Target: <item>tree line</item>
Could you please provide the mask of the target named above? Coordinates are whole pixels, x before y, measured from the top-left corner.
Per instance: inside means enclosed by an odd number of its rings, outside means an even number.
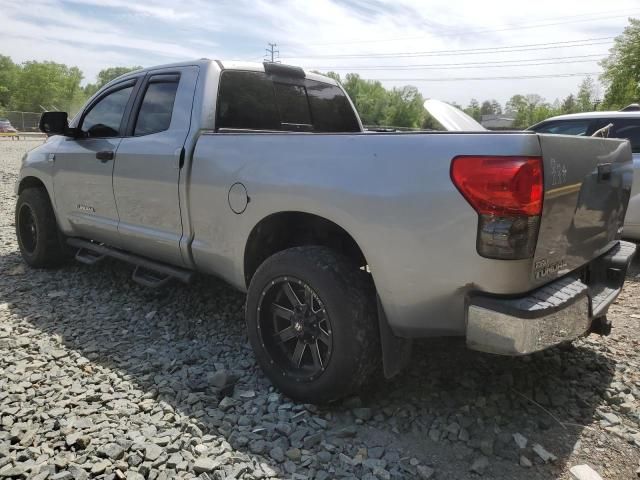
[[[81,86],[84,77],[82,71],[77,67],[70,67],[64,64],[48,61],[28,61],[20,64],[13,62],[10,57],[0,55],[0,110],[10,110],[30,112],[41,112],[47,110],[59,110],[74,113],[100,88],[113,79],[123,74],[142,67],[112,67],[101,70],[98,74],[96,82]]]
[[[480,104],[476,99],[472,99],[467,107],[456,106],[478,121],[482,119],[483,115],[493,115],[502,116],[514,119],[512,128],[525,128],[553,116],[564,114],[591,111],[598,109],[600,102],[597,96],[597,86],[592,77],[586,77],[579,86],[576,94],[571,93],[562,100],[556,99],[552,104],[537,94],[515,94],[507,101],[503,110],[500,103],[495,100],[485,100]]]
[[[604,96],[601,102],[597,102],[597,85],[592,77],[585,78],[579,86],[576,93],[570,93],[567,97],[550,102],[537,94],[518,94],[511,97],[504,106],[494,99],[488,99],[481,102],[473,98],[466,107],[452,103],[479,121],[483,115],[507,115],[515,118],[513,128],[523,128],[554,115],[601,109],[617,109],[640,100],[640,19],[629,18],[629,24],[615,40],[608,56],[599,63],[603,69],[600,80],[604,88]],[[45,110],[62,110],[74,113],[101,87],[118,76],[141,67],[110,67],[100,71],[95,82],[82,86],[83,74],[79,68],[49,61],[16,63],[9,57],[0,55],[0,110],[12,110],[38,112]],[[423,108],[424,98],[415,86],[386,89],[379,81],[366,80],[353,72],[342,77],[333,71],[328,75],[341,83],[355,104],[365,125],[392,126],[415,128],[438,128],[437,124]]]

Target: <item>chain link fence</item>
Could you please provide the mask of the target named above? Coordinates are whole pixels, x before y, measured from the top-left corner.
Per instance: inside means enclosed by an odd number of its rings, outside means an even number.
[[[42,113],[34,112],[6,111],[0,110],[0,119],[5,119],[9,120],[13,127],[20,132],[39,132],[39,121]]]

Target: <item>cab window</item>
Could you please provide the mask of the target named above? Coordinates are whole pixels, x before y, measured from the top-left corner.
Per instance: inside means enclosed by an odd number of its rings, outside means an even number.
[[[175,99],[179,81],[178,77],[168,81],[158,80],[156,81],[152,78],[147,86],[137,117],[134,132],[134,136],[143,136],[168,130],[170,126]]]
[[[84,116],[80,129],[89,137],[116,137],[120,135],[120,127],[126,107],[134,87],[132,85],[116,90],[110,92],[93,105]]]
[[[338,86],[308,79],[297,79],[293,80],[269,76],[261,72],[225,71],[221,77],[218,98],[217,121],[217,129],[322,132],[360,132],[360,126],[355,113],[345,93]]]

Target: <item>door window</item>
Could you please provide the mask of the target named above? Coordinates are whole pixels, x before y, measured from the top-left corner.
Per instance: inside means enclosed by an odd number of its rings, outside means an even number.
[[[92,106],[85,115],[81,126],[81,130],[86,133],[88,137],[115,137],[119,136],[120,127],[127,103],[133,90],[133,85],[109,93]]]
[[[171,122],[172,113],[179,81],[152,81],[147,87],[137,118],[134,132],[134,136],[141,136],[168,130]]]

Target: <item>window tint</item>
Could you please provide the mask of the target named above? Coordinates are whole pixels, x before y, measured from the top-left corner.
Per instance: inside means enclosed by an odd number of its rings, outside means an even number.
[[[570,135],[576,135],[581,136],[585,135],[592,120],[587,119],[583,120],[571,120],[554,122],[541,126],[534,131],[541,133],[546,133]]]
[[[229,128],[253,130],[301,130],[319,132],[359,132],[360,128],[355,114],[346,96],[341,89],[333,85],[310,80],[303,80],[304,84],[291,84],[272,81],[265,73],[251,72],[225,71],[221,76],[219,92],[217,128]]]
[[[355,114],[344,92],[337,86],[314,81],[309,81],[307,88],[307,92],[311,109],[315,131],[322,132],[357,132],[361,130]]]
[[[171,82],[157,82],[149,83],[146,90],[138,115],[134,132],[135,136],[147,135],[167,130],[170,126],[172,113],[178,85],[177,81]]]
[[[95,104],[84,117],[81,128],[90,137],[115,137],[119,135],[120,124],[129,98],[133,90],[133,85],[113,92],[109,93]]]
[[[311,121],[309,107],[306,90],[304,86],[278,83],[274,83],[274,87],[277,105],[280,113],[280,120],[282,124],[305,124],[310,125]]]
[[[223,73],[220,79],[217,128],[249,129],[254,130],[280,130],[280,121],[278,111],[276,106],[272,83],[264,74],[251,72],[240,72],[228,71]]]
[[[624,120],[613,120],[612,122],[614,126],[609,136],[611,138],[624,138],[630,141],[633,153],[640,153],[640,119],[626,119]]]

